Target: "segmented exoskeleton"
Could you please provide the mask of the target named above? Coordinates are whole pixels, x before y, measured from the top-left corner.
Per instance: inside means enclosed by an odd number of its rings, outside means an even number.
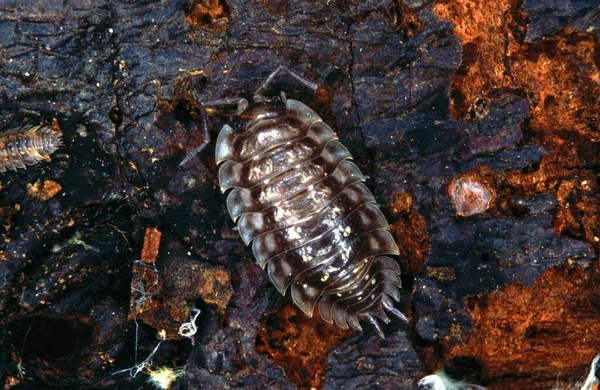
[[[324,320],[344,328],[361,329],[359,319],[371,323],[380,336],[384,337],[377,318],[388,324],[387,311],[404,320],[404,315],[394,307],[392,299],[399,301],[400,271],[397,261],[385,255],[399,255],[399,250],[389,230],[388,223],[376,204],[375,199],[364,183],[365,178],[351,159],[350,153],[338,140],[336,135],[315,112],[301,102],[282,96],[270,99],[261,95],[274,78],[283,70],[314,91],[315,84],[281,66],[271,74],[254,94],[252,106],[244,98],[232,98],[200,103],[204,142],[180,164],[184,163],[210,142],[205,107],[237,105],[239,119],[235,127],[225,125],[219,133],[216,146],[216,162],[219,167],[219,184],[223,192],[230,191],[227,197],[227,207],[243,241],[251,246],[258,264],[267,269],[270,279],[283,296],[289,290],[294,303],[310,317],[316,309]]]
[[[0,172],[4,172],[8,169],[15,170],[36,164],[43,160],[48,160],[50,155],[58,149],[62,144],[62,138],[61,134],[45,126],[38,125],[36,126],[28,126],[12,129],[0,134]]]

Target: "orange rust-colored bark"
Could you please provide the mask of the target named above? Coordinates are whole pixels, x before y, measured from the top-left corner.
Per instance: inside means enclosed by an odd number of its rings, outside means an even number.
[[[559,34],[537,43],[524,42],[527,15],[519,8],[516,0],[468,0],[459,2],[443,0],[436,4],[435,9],[440,16],[453,22],[455,33],[463,46],[463,61],[453,78],[451,90],[451,110],[455,116],[464,119],[478,119],[482,102],[488,102],[505,93],[514,93],[529,99],[531,110],[524,136],[526,142],[536,142],[548,148],[550,154],[545,156],[538,167],[534,167],[528,172],[513,172],[506,175],[500,174],[497,180],[505,195],[517,196],[552,193],[557,195],[559,207],[554,223],[557,233],[584,239],[600,251],[600,199],[597,186],[597,174],[594,170],[600,163],[600,131],[598,123],[600,108],[600,73],[597,62],[600,55],[600,49],[592,34],[566,29]]]
[[[548,133],[559,131],[572,130],[589,139],[598,141],[598,126],[595,119],[600,108],[600,102],[597,98],[600,92],[600,75],[596,62],[599,47],[591,34],[566,30],[562,34],[539,43],[526,43],[522,40],[525,16],[517,7],[517,2],[513,0],[494,1],[490,0],[476,1],[472,0],[459,2],[441,1],[434,7],[440,16],[453,22],[455,33],[463,45],[463,62],[453,80],[452,93],[453,97],[452,108],[457,116],[466,118],[478,99],[506,91],[511,91],[528,96],[532,105],[532,127]]]
[[[489,389],[502,389],[509,383],[512,388],[549,388],[556,380],[557,376],[564,378],[569,374],[575,373],[582,377],[597,352],[600,341],[600,276],[597,270],[576,268],[550,268],[532,288],[514,284],[486,296],[468,298],[467,305],[475,325],[468,337],[459,330],[442,341],[447,359],[466,356],[474,357],[482,363],[483,377],[494,384]]]
[[[392,233],[394,234],[399,245],[401,259],[409,261],[409,269],[414,273],[418,273],[422,272],[424,262],[429,253],[430,247],[430,241],[427,229],[427,224],[425,218],[416,211],[411,194],[402,192],[394,195],[392,207],[392,212],[399,218],[390,227]]]
[[[158,229],[154,228],[147,228],[145,234],[143,246],[141,254],[141,260],[148,264],[154,264],[158,255],[160,246],[160,242],[162,234]]]
[[[557,203],[553,225],[557,234],[586,241],[600,251],[600,200],[597,171],[600,160],[600,131],[598,123],[600,108],[600,72],[598,68],[600,49],[593,35],[585,32],[565,29],[558,34],[536,43],[524,42],[527,16],[517,0],[469,0],[459,1],[441,0],[434,6],[437,13],[454,24],[454,32],[463,46],[463,62],[452,79],[450,111],[457,117],[466,120],[477,120],[482,118],[482,106],[509,92],[527,98],[530,105],[529,117],[523,128],[523,143],[533,142],[543,145],[548,151],[539,164],[520,171],[493,173],[499,213],[510,214],[509,200],[513,197],[538,194],[555,195]],[[495,384],[489,388],[548,388],[555,383],[557,375],[584,373],[600,345],[599,269],[549,269],[534,287],[510,285],[493,294],[469,299],[470,313],[474,321],[474,331],[468,335],[457,329],[444,341],[444,360],[462,356],[473,356],[482,363],[484,377]]]
[[[586,168],[581,160],[582,156],[577,153],[577,149],[565,150],[560,153],[554,153],[543,157],[538,168],[534,170],[516,171],[498,174],[496,179],[499,198],[506,200],[513,196],[519,196],[537,194],[555,194],[558,203],[556,214],[553,223],[556,233],[584,240],[593,245],[597,251],[600,249],[600,190],[597,180],[597,174],[592,167]],[[506,204],[502,204],[498,208],[507,208]]]
[[[194,1],[192,5],[186,14],[185,20],[191,27],[198,27],[224,20],[228,17],[229,11],[229,6],[225,0],[201,0],[197,1]]]
[[[320,388],[324,382],[324,375],[327,367],[326,362],[327,357],[334,346],[340,343],[342,339],[355,331],[342,329],[326,323],[320,319],[308,317],[293,305],[290,304],[267,319],[267,327],[262,328],[256,339],[256,349],[258,353],[266,355],[278,364],[282,366],[288,377],[302,388]]]
[[[58,183],[52,180],[46,180],[42,183],[40,179],[33,184],[28,183],[27,186],[28,195],[31,197],[35,197],[41,201],[46,201],[52,198],[58,194],[62,190],[62,186]]]

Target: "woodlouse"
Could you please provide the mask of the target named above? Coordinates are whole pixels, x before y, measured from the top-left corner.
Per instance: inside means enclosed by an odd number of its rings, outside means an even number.
[[[4,172],[8,169],[15,170],[36,164],[43,160],[49,160],[49,155],[56,151],[62,144],[62,138],[61,134],[47,127],[40,125],[35,126],[26,126],[19,128],[12,129],[0,134],[0,172]]]
[[[386,311],[406,321],[404,315],[394,307],[392,299],[399,301],[401,284],[399,263],[385,255],[399,255],[399,250],[389,230],[389,226],[370,191],[364,184],[365,178],[351,159],[349,151],[338,141],[335,133],[314,111],[299,101],[286,98],[283,91],[280,97],[268,98],[262,94],[277,75],[285,71],[305,86],[315,90],[318,86],[280,65],[256,91],[251,106],[245,98],[229,98],[200,103],[204,142],[182,161],[181,166],[208,144],[210,140],[205,108],[237,105],[238,120],[235,128],[225,124],[219,133],[216,146],[216,162],[219,167],[219,184],[223,192],[230,191],[227,197],[227,207],[243,241],[251,246],[258,265],[267,269],[270,279],[283,296],[290,289],[293,301],[311,318],[316,308],[324,320],[342,327],[362,330],[359,319],[372,324],[379,335],[385,337],[377,319],[389,323]]]
[[[450,184],[448,188],[448,193],[452,203],[458,215],[466,217],[482,213],[488,210],[493,197],[487,187],[477,177],[465,176],[466,177],[455,178]]]

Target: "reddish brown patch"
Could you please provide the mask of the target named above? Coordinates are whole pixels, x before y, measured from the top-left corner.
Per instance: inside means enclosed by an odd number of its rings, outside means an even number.
[[[573,130],[590,139],[598,139],[598,126],[594,119],[599,111],[600,76],[596,62],[598,47],[592,34],[566,30],[561,34],[539,43],[526,43],[522,41],[525,15],[517,8],[517,2],[513,0],[496,1],[492,0],[456,2],[441,1],[434,7],[440,16],[453,22],[455,33],[463,45],[463,61],[453,80],[452,93],[452,110],[458,117],[467,118],[478,100],[503,91],[519,92],[529,97],[532,105],[532,127],[549,132]]]
[[[414,12],[412,12],[402,0],[393,0],[387,11],[387,14],[392,25],[396,31],[402,30],[402,31],[407,39],[412,37],[422,30],[422,23]]]
[[[194,294],[187,294],[191,297],[200,296],[208,304],[214,304],[222,312],[224,312],[233,294],[231,284],[229,273],[223,268],[211,267],[193,266],[191,272],[199,276],[183,279],[186,283],[181,283],[180,288],[187,291],[192,291]]]
[[[344,330],[336,326],[328,324],[316,317],[311,319],[293,305],[289,305],[266,319],[266,326],[261,329],[256,340],[256,352],[265,355],[283,367],[288,377],[302,388],[319,388],[323,385],[327,357],[332,349],[345,337],[354,332],[350,330]]]
[[[162,234],[158,229],[154,228],[147,228],[145,234],[144,241],[141,254],[141,260],[146,263],[150,264],[155,262],[158,255],[160,246],[160,242]]]
[[[506,201],[513,196],[519,196],[537,194],[555,194],[558,202],[558,209],[553,220],[553,225],[557,234],[565,234],[591,243],[596,249],[600,250],[600,188],[597,181],[597,173],[591,168],[584,168],[585,164],[581,161],[576,149],[571,150],[565,149],[559,154],[551,154],[543,157],[536,170],[515,171],[504,174],[499,174],[496,178],[498,192],[498,199],[504,199],[499,208],[506,209]]]
[[[46,201],[52,198],[58,194],[62,190],[62,186],[58,183],[54,181],[50,180],[46,180],[42,183],[39,179],[33,185],[28,182],[27,187],[28,196],[37,198],[41,201]]]
[[[427,224],[425,218],[418,213],[414,207],[412,196],[410,194],[402,192],[394,195],[392,206],[392,212],[398,217],[397,221],[390,226],[390,229],[396,238],[400,251],[400,257],[403,259],[408,259],[411,272],[416,273],[422,272],[425,260],[429,253],[430,247],[430,241],[427,229]]]
[[[201,0],[192,2],[193,3],[185,14],[185,19],[188,24],[193,27],[199,27],[224,21],[227,22],[230,8],[228,4],[225,0]]]
[[[467,337],[457,330],[443,341],[446,360],[467,356],[476,358],[483,365],[483,376],[495,383],[490,389],[506,388],[506,383],[501,384],[504,377],[510,377],[511,388],[546,388],[556,381],[557,376],[564,378],[570,375],[582,376],[596,354],[600,343],[600,279],[597,270],[553,268],[545,272],[541,279],[532,287],[509,285],[497,292],[486,296],[469,298],[467,302],[469,313],[474,321],[474,330]]]

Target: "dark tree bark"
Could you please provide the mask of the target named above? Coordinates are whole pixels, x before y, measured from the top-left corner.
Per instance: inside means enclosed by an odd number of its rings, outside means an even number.
[[[46,162],[0,176],[0,370],[6,388],[138,388],[148,383],[149,367],[136,375],[134,368],[156,349],[151,369],[180,367],[173,386],[196,388],[414,388],[419,378],[445,366],[459,377],[492,388],[550,388],[558,376],[567,382],[581,377],[600,346],[600,284],[597,259],[600,246],[600,135],[597,116],[600,111],[600,18],[596,1],[319,1],[74,1],[45,2],[45,6],[10,0],[0,2],[0,131],[42,122],[63,134],[64,145]],[[213,143],[183,168],[177,165],[202,139],[198,102],[232,96],[248,97],[279,63],[320,84],[316,93],[302,88],[285,76],[278,79],[266,94],[277,95],[280,90],[312,107],[337,133],[365,174],[401,246],[404,290],[400,307],[410,318],[408,325],[395,321],[384,327],[387,338],[382,341],[370,328],[359,334],[338,329],[318,319],[308,319],[286,298],[280,297],[235,231],[218,187]],[[180,326],[195,315],[194,307],[201,309],[193,342],[179,334]],[[217,131],[229,118],[210,116],[211,127]]]

